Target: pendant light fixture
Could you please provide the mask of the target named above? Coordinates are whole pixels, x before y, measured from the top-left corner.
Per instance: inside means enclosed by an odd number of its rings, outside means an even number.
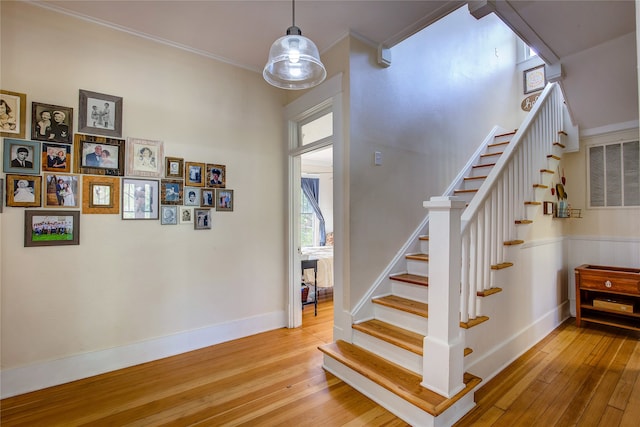
[[[309,39],[303,36],[301,30],[295,24],[295,0],[292,0],[292,26],[287,29],[286,36],[281,37],[274,42],[270,48],[268,61],[263,70],[263,77],[270,84],[279,88],[294,90],[306,89],[320,84],[326,78],[326,70],[320,59],[319,52],[315,44]]]

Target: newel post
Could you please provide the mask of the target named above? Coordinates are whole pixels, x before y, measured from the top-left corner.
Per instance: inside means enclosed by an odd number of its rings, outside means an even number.
[[[460,326],[461,252],[461,215],[466,203],[456,197],[433,197],[423,206],[429,209],[429,262],[428,333],[424,339],[423,376],[422,386],[446,397],[452,397],[464,388],[463,376],[464,372],[463,360],[464,356],[464,336]]]

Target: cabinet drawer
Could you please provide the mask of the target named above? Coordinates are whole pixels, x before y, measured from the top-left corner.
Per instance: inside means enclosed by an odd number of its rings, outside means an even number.
[[[592,275],[581,273],[580,288],[585,288],[603,291],[616,292],[632,294],[640,294],[640,280],[631,278],[604,277],[596,275]]]

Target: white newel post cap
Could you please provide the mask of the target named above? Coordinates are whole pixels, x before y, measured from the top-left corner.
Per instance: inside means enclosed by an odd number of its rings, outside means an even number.
[[[435,196],[431,197],[429,201],[424,201],[422,206],[430,210],[453,209],[464,209],[466,206],[466,202],[459,197],[455,196]]]

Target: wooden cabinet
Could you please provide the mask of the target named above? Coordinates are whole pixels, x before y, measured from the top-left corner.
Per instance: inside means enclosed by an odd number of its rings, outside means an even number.
[[[579,327],[585,322],[589,322],[602,324],[640,331],[640,269],[619,267],[590,265],[586,264],[575,269],[576,283],[576,322]]]

